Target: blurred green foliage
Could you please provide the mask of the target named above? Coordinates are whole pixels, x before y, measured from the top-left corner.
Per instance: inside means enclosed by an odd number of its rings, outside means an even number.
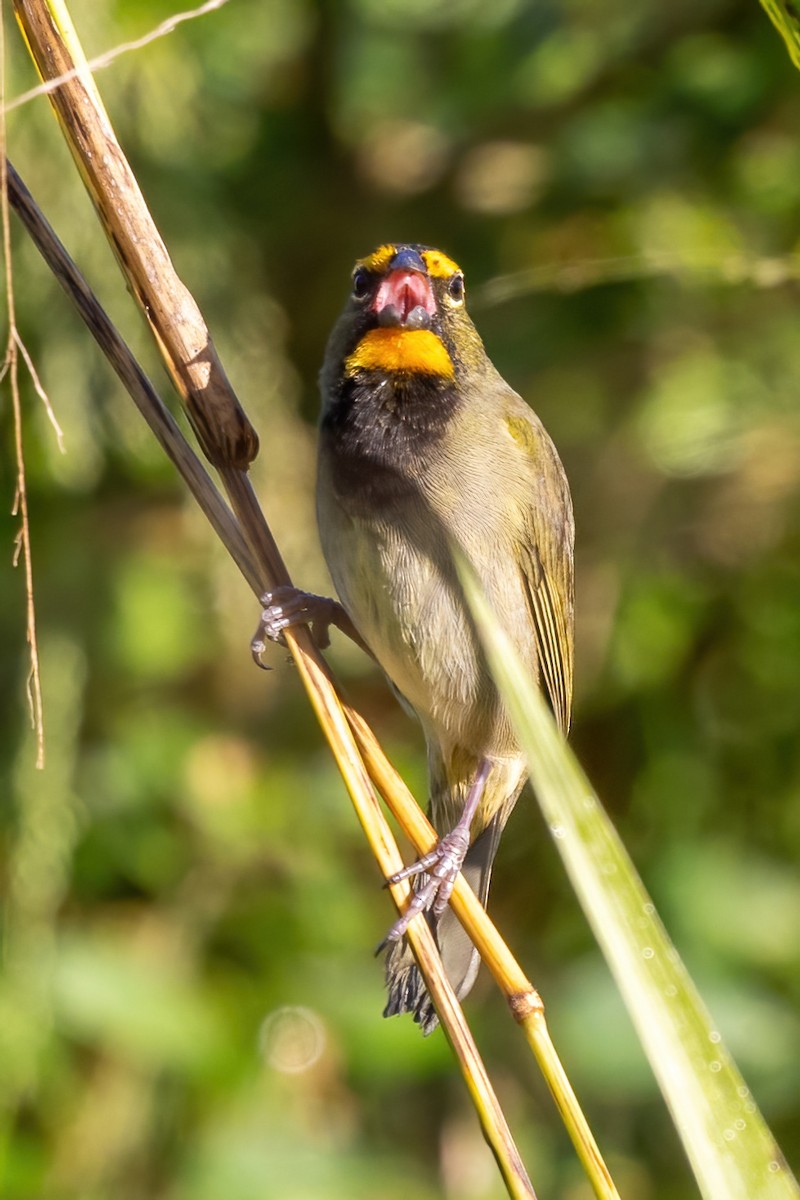
[[[238,0],[111,64],[97,81],[180,272],[201,303],[232,379],[262,436],[257,487],[296,580],[317,591],[329,588],[315,539],[312,501],[316,372],[355,257],[393,237],[439,244],[465,267],[474,315],[496,365],[535,406],[559,445],[573,485],[578,529],[578,699],[573,739],[791,1163],[800,1164],[800,348],[797,332],[797,215],[800,204],[800,77],[755,1],[479,0]],[[247,645],[258,615],[251,598],[35,253],[15,225],[15,291],[20,328],[66,434],[63,456],[33,390],[25,384],[25,440],[47,728],[47,771],[37,774],[27,715],[23,576],[12,570],[13,430],[6,392],[1,413],[6,568],[0,572],[0,847],[6,923],[0,1013],[3,1197],[67,1200],[336,1200],[340,1197],[499,1197],[501,1187],[441,1035],[424,1042],[409,1021],[382,1022],[382,970],[370,955],[392,914],[292,669],[276,649],[268,675],[252,668]],[[532,800],[519,806],[498,859],[491,910],[545,996],[553,1033],[624,1196],[673,1200],[696,1194],[666,1112]],[[163,391],[167,387],[48,109],[41,98],[8,113],[9,154]],[[484,978],[467,1005],[540,1195],[580,1200],[587,1191],[544,1087],[520,1060],[519,1037]],[[420,736],[355,649],[337,643],[331,659],[419,795],[425,788]],[[74,0],[73,15],[90,56],[139,36],[176,10],[164,0]],[[36,83],[20,40],[9,22],[6,91],[10,98]]]

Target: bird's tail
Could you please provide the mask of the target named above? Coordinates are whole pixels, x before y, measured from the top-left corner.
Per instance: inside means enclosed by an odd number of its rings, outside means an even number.
[[[386,979],[388,999],[383,1016],[390,1016],[410,1011],[426,1037],[439,1024],[437,1015],[405,938],[391,946],[386,961]],[[463,999],[473,986],[479,970],[480,962],[479,954],[449,906],[439,918],[429,917],[439,948],[447,977],[459,1000]],[[469,848],[461,871],[484,908],[487,900],[492,868],[504,824],[508,814],[507,810],[497,813]]]

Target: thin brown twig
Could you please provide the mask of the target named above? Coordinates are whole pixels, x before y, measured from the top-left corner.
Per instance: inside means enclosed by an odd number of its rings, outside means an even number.
[[[223,7],[230,0],[208,0],[195,9],[183,11],[166,19],[153,29],[137,38],[117,45],[88,61],[87,66],[93,74],[107,67],[123,55],[140,49],[171,33],[182,23],[199,18]],[[76,67],[42,83],[16,97],[3,106],[5,112],[18,108],[38,97],[52,92],[62,84],[76,77],[80,69]]]
[[[16,484],[12,515],[19,517],[20,523],[16,537],[13,562],[16,567],[22,560],[25,583],[26,605],[26,638],[29,649],[29,669],[26,687],[32,727],[36,738],[36,767],[42,770],[45,764],[44,721],[34,588],[27,485],[24,451],[22,407],[19,386],[18,352],[22,347],[16,324],[6,166],[6,130],[4,113],[0,113],[0,216],[5,264],[5,283],[8,319],[8,335],[0,380],[8,376],[12,402],[16,472]],[[5,45],[3,11],[0,4],[0,99],[5,85]],[[27,363],[27,352],[23,352]]]
[[[546,292],[574,293],[613,283],[623,283],[657,277],[671,278],[680,282],[701,280],[707,283],[735,286],[746,284],[763,289],[774,288],[797,282],[800,278],[800,258],[795,254],[780,256],[761,256],[739,253],[711,257],[684,251],[662,251],[644,250],[637,254],[546,263],[491,278],[473,290],[473,306],[486,308],[529,295]]]
[[[13,336],[19,351],[25,363],[33,386],[36,393],[43,405],[48,419],[55,433],[60,452],[65,453],[64,434],[49,398],[43,386],[31,356],[19,334],[18,329],[14,325]]]

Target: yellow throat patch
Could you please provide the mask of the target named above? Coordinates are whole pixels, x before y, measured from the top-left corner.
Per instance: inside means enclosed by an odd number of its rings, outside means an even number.
[[[394,327],[378,327],[369,331],[346,359],[344,365],[346,377],[351,377],[360,370],[377,370],[393,373],[424,374],[452,378],[454,374],[454,367],[449,354],[440,338],[430,330],[417,330]]]

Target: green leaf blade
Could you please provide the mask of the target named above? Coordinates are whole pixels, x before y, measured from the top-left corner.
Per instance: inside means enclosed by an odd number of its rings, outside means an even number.
[[[467,564],[457,555],[462,582],[493,674],[527,755],[534,790],[578,897],[613,974],[676,1125],[703,1196],[710,1200],[798,1200],[800,1190],[664,927],[618,835],[576,759],[559,732],[541,692],[496,621]]]

